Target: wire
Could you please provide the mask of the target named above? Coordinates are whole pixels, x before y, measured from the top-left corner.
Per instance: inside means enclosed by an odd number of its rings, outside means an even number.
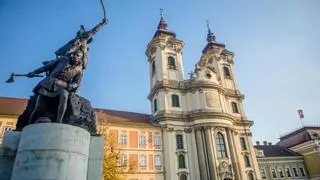
[[[100,0],[101,6],[102,6],[104,19],[106,19],[106,14],[105,7],[103,1],[104,0]]]

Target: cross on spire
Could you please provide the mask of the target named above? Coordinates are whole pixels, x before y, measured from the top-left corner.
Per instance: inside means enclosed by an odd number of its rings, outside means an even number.
[[[206,22],[208,31],[207,38],[207,42],[210,42],[215,41],[215,37],[213,33],[212,34],[210,27],[208,19]]]

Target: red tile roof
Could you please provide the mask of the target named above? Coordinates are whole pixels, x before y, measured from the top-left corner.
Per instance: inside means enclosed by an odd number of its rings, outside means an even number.
[[[17,116],[23,113],[24,110],[27,105],[27,99],[16,98],[0,97],[0,114],[9,115],[17,115]]]
[[[152,125],[152,124],[149,120],[150,115],[146,114],[132,112],[120,111],[114,110],[100,109],[96,109],[98,120],[99,122],[112,123],[139,123],[148,124]]]
[[[145,124],[152,125],[149,120],[150,115],[146,114],[131,112],[113,110],[103,109],[96,109],[97,114],[97,118],[99,122],[114,123],[141,123]],[[16,115],[18,116],[23,113],[24,110],[27,105],[27,99],[16,98],[0,97],[0,116],[1,114],[8,115]]]

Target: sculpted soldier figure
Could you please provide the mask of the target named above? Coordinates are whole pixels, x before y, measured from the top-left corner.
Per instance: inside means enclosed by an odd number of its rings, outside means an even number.
[[[38,94],[36,105],[30,117],[29,123],[33,122],[34,115],[42,106],[46,106],[46,101],[44,97],[48,97],[53,98],[57,97],[59,101],[57,111],[57,117],[56,122],[62,123],[62,120],[66,111],[69,93],[76,92],[79,87],[81,79],[82,78],[84,53],[80,49],[70,53],[66,56],[59,56],[56,60],[50,61],[42,67],[39,68],[27,74],[28,77],[33,77],[40,73],[46,72],[50,72],[39,84],[34,90],[35,93]]]

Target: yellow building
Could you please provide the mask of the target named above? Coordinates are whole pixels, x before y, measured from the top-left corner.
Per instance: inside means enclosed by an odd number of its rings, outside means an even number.
[[[1,97],[0,100],[0,136],[0,144],[2,141],[2,139],[5,131],[16,129],[15,128],[18,116],[23,112],[27,104],[27,100],[25,99],[13,98],[9,98]]]
[[[300,154],[303,155],[306,167],[309,174],[311,180],[319,180],[320,178],[320,127],[316,127],[308,126],[299,129],[287,134],[287,135],[280,137],[280,142],[276,144],[282,147],[287,148]]]

